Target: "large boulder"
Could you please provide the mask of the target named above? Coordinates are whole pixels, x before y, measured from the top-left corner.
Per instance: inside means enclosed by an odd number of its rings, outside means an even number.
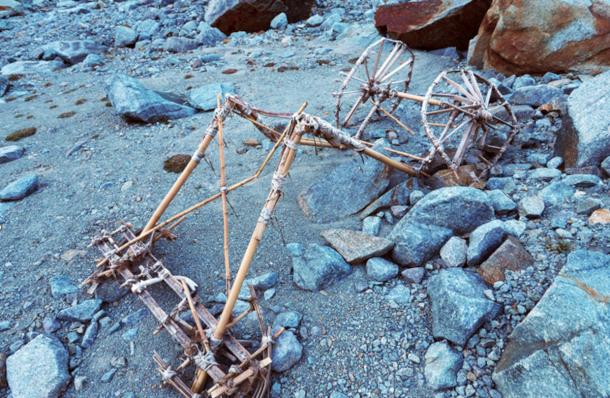
[[[375,16],[375,24],[380,33],[407,43],[410,47],[429,50],[450,47],[456,47],[460,49],[466,49],[471,39],[476,35],[480,25],[492,0],[421,0],[416,2],[404,2],[399,4],[385,5],[378,7]]]
[[[493,375],[497,388],[505,398],[554,397],[570,398],[583,397],[606,397],[610,396],[610,326],[610,255],[592,251],[578,250],[569,255],[566,264],[542,298],[530,313],[514,330]]]
[[[432,331],[435,338],[444,338],[458,345],[464,345],[468,339],[472,336],[485,321],[493,319],[497,314],[500,308],[498,304],[491,301],[487,298],[484,292],[488,287],[477,274],[465,270],[461,268],[451,268],[442,270],[430,278],[427,289],[432,305]]]
[[[599,166],[606,157],[610,156],[610,70],[592,79],[586,81],[569,96],[567,103],[568,113],[564,119],[564,125],[558,136],[556,144],[556,151],[564,160],[566,167]]]
[[[172,101],[161,94],[145,87],[137,80],[128,76],[119,74],[112,77],[109,81],[106,89],[107,95],[114,108],[117,113],[127,120],[149,123],[154,122],[159,122],[191,116],[195,113],[194,109],[185,105]]]
[[[494,209],[488,196],[483,191],[468,187],[445,187],[431,192],[417,202],[407,214],[397,224],[395,229],[403,229],[400,225],[413,222],[428,225],[434,225],[450,229],[459,235],[468,233],[483,224],[494,219]]]
[[[469,62],[477,67],[493,68],[505,74],[542,73],[549,71],[561,72],[572,71],[589,72],[607,69],[610,65],[610,3],[606,0],[541,0],[533,1],[511,0],[494,0],[482,23],[477,36],[472,42],[469,51]]]
[[[71,41],[55,41],[41,47],[38,51],[37,58],[45,60],[52,60],[59,57],[65,64],[72,65],[82,62],[89,54],[102,54],[106,49],[105,47],[91,40],[73,40]]]
[[[227,34],[239,31],[254,32],[268,29],[274,17],[282,13],[285,13],[290,23],[305,19],[310,15],[314,0],[211,0],[206,8],[205,19],[209,24]]]
[[[349,264],[345,262],[342,256],[330,247],[313,244],[303,245],[295,243],[290,243],[288,248],[292,257],[293,279],[296,285],[303,289],[313,291],[318,291],[330,285],[339,279],[351,273],[351,268]]]
[[[39,335],[8,358],[6,363],[8,384],[13,398],[58,398],[70,380],[68,369],[69,353],[57,338],[49,335]]]
[[[358,212],[382,194],[388,187],[390,183],[391,168],[374,159],[367,157],[363,160],[358,156],[354,156],[353,158],[339,165],[323,178],[319,179],[307,189],[299,195],[298,200],[300,206],[306,216],[315,222],[324,223],[334,221]],[[378,144],[374,149],[383,151],[382,145]]]

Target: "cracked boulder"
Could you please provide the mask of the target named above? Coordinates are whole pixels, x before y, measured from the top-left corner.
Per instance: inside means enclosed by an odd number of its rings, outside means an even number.
[[[601,397],[610,396],[610,326],[610,255],[592,251],[578,250],[568,255],[566,264],[542,298],[529,314],[514,330],[493,375],[497,388],[505,398],[560,397],[564,398]]]
[[[59,57],[65,64],[72,65],[82,62],[89,54],[102,54],[106,49],[105,47],[91,40],[74,40],[70,41],[58,41],[52,42],[40,48],[38,51],[37,58],[45,60],[53,60]]]
[[[495,0],[482,22],[477,36],[472,42],[469,49],[469,62],[478,67],[492,68],[507,75],[531,73],[543,74],[549,71],[559,72],[576,71],[588,73],[607,69],[610,64],[610,3],[606,0],[539,0],[533,1],[511,0]]]
[[[271,21],[279,14],[285,13],[289,22],[291,23],[308,18],[315,0],[211,0],[206,8],[205,19],[209,24],[220,30],[227,35],[237,31],[256,32],[266,30],[270,28]]]
[[[375,24],[380,33],[404,42],[413,48],[429,50],[451,47],[462,49],[468,48],[469,41],[476,35],[480,25],[492,0],[421,0],[416,2],[402,2],[395,4],[378,6],[375,16]]]

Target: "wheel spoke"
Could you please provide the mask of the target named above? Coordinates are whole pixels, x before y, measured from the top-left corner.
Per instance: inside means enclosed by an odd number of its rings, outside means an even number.
[[[376,101],[373,106],[367,115],[358,129],[355,135],[355,138],[360,139],[361,136],[364,130],[370,121],[370,120],[379,107],[379,105]]]
[[[351,106],[350,110],[345,117],[342,123],[343,126],[347,127],[353,115],[357,109],[364,101],[365,94],[362,94],[356,101],[352,107]]]
[[[413,60],[411,59],[408,60],[400,65],[392,71],[381,78],[380,82],[384,82],[385,81],[403,69],[407,66],[411,65]]]
[[[461,86],[457,83],[446,76],[446,75],[442,77],[447,81],[448,85],[449,84],[464,95],[465,97],[470,99],[471,101],[475,102],[476,100],[472,95]]]
[[[471,120],[467,119],[466,119],[456,127],[448,134],[445,135],[440,138],[439,137],[439,142],[442,143],[444,143],[446,141],[457,132],[463,128],[466,124],[471,123]]]
[[[385,45],[385,41],[383,38],[382,40],[379,47],[380,47],[378,52],[376,58],[374,69],[372,75],[373,76],[375,76],[377,72],[379,65],[380,59],[384,49]]]

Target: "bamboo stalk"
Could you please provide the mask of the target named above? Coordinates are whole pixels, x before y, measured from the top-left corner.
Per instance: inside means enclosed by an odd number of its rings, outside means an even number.
[[[225,272],[225,282],[227,295],[229,293],[231,284],[231,272],[229,246],[229,231],[228,208],[226,181],[225,154],[225,150],[223,136],[223,122],[218,116],[218,142],[219,152],[220,174],[220,190],[222,203],[223,223],[223,248]],[[218,107],[220,109],[220,94],[217,99]]]

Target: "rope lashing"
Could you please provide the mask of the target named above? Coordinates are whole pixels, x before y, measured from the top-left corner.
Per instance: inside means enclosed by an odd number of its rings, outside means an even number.
[[[286,182],[287,176],[283,175],[276,171],[273,175],[271,183],[272,189],[273,190],[278,191],[282,191],[282,188],[285,182]]]
[[[164,383],[170,380],[176,376],[177,374],[176,372],[171,369],[171,367],[167,367],[165,370],[161,371],[161,377]]]
[[[193,357],[194,362],[197,367],[207,372],[212,366],[219,366],[212,351],[210,351],[204,354],[200,352]]]
[[[262,209],[259,217],[258,222],[265,224],[265,225],[268,224],[271,218],[271,212],[268,208],[264,207]]]
[[[161,282],[171,274],[167,269],[162,269],[159,273],[157,277],[145,280],[139,281],[135,283],[131,286],[131,291],[136,294],[139,294],[143,292],[145,288],[154,284]]]

